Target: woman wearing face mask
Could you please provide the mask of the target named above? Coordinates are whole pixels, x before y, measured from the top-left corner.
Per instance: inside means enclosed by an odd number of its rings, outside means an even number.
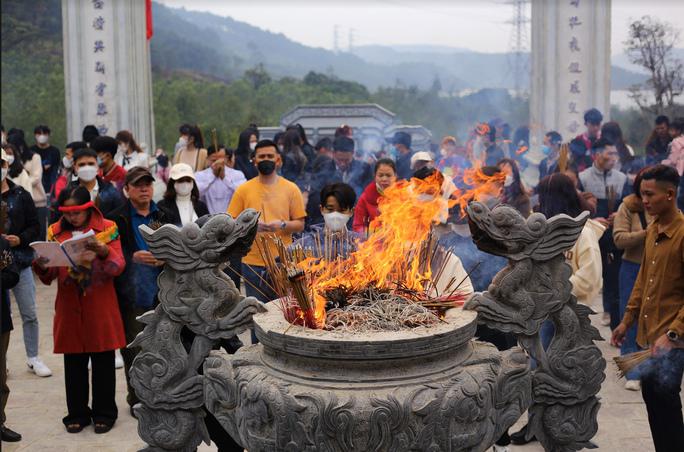
[[[201,217],[209,214],[206,204],[199,200],[199,191],[195,181],[195,177],[191,167],[186,164],[180,163],[175,165],[171,168],[169,181],[167,185],[167,189],[162,200],[158,204],[158,208],[163,211],[169,223],[181,227],[196,220]]]
[[[334,183],[324,187],[320,193],[320,211],[324,220],[324,225],[313,225],[310,232],[303,235],[301,239],[291,245],[290,250],[300,247],[306,251],[311,252],[313,257],[324,257],[330,260],[334,260],[338,257],[346,258],[351,253],[357,249],[357,244],[363,237],[359,234],[346,228],[353,215],[356,195],[352,187],[344,183]]]
[[[39,257],[33,262],[33,269],[44,284],[49,285],[56,280],[58,288],[55,302],[54,333],[54,353],[64,354],[64,372],[68,415],[62,419],[68,433],[78,433],[91,423],[95,423],[95,433],[101,434],[110,431],[118,416],[115,398],[116,389],[115,350],[127,346],[113,279],[122,273],[125,264],[116,223],[106,220],[91,200],[90,194],[84,186],[66,188],[60,195],[59,204],[63,218],[49,227],[47,240],[61,243],[70,238],[92,230],[95,234],[73,267],[59,267],[49,266],[49,260]],[[88,360],[92,363],[92,381],[89,383]],[[92,403],[89,407],[89,388],[92,382]]]
[[[45,239],[45,231],[47,227],[48,208],[47,207],[47,197],[42,183],[43,167],[42,161],[40,155],[32,151],[26,144],[23,131],[19,129],[10,129],[8,133],[7,142],[15,146],[18,153],[16,157],[21,156],[21,162],[30,179],[31,186],[30,192],[38,212],[39,219],[41,226],[41,233],[38,240]]]
[[[353,230],[358,233],[365,234],[369,232],[370,223],[379,215],[378,204],[378,200],[385,190],[391,186],[396,182],[397,178],[396,166],[393,160],[389,159],[379,159],[375,166],[375,180],[368,185],[360,197],[354,216],[353,225]]]
[[[204,147],[203,139],[199,127],[188,124],[183,124],[179,129],[180,137],[178,143],[178,150],[173,159],[173,164],[182,163],[187,164],[193,172],[204,170],[206,166],[207,151]]]
[[[531,206],[530,199],[521,180],[517,164],[513,159],[503,159],[498,162],[497,167],[506,174],[502,196],[502,202],[511,206],[518,210],[526,219],[531,213]]]
[[[240,133],[237,147],[235,153],[235,163],[234,168],[242,172],[247,180],[249,180],[257,176],[258,172],[255,166],[252,162],[252,157],[259,139],[259,133],[257,129],[252,128],[248,128]]]
[[[73,170],[73,155],[75,150],[85,148],[87,147],[86,142],[71,142],[65,146],[65,154],[62,159],[60,167],[60,174],[56,181],[52,192],[50,196],[51,204],[56,204],[58,198],[62,190],[71,182],[78,179]]]
[[[123,130],[118,132],[115,138],[118,144],[117,152],[114,159],[115,163],[121,166],[127,171],[134,167],[139,166],[146,168],[149,167],[148,155],[138,144],[135,140],[131,132],[126,130]]]
[[[13,145],[7,142],[2,148],[6,156],[8,165],[8,171],[7,178],[17,185],[20,186],[29,193],[31,193],[32,187],[31,180],[29,175],[22,165],[21,158],[16,157],[18,153],[17,148]]]

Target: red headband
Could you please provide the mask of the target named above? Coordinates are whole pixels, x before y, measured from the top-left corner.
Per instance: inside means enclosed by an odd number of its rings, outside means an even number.
[[[86,203],[81,205],[64,207],[64,206],[59,207],[59,211],[63,213],[72,212],[81,212],[87,210],[87,209],[95,207],[94,201],[90,201]]]

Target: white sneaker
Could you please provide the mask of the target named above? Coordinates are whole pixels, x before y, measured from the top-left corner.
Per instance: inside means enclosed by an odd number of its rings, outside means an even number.
[[[635,391],[640,391],[641,387],[640,380],[627,380],[625,384],[625,388],[626,390]]]
[[[37,376],[42,377],[48,377],[52,375],[51,371],[42,361],[39,357],[35,357],[27,359],[27,365],[31,371],[33,371]]]
[[[610,318],[610,314],[608,313],[603,313],[603,315],[601,321],[601,325],[604,326],[609,326],[610,324],[611,319]]]
[[[493,452],[509,452],[510,450],[508,446],[505,446],[493,445]]]
[[[123,368],[124,366],[124,362],[121,353],[119,349],[118,349],[116,350],[115,351],[115,368],[118,369]]]

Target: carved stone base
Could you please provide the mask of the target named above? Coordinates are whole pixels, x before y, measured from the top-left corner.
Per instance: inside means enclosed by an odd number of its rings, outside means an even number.
[[[233,438],[250,451],[433,451],[485,451],[518,419],[531,403],[531,380],[526,356],[518,349],[501,354],[492,345],[471,341],[475,328],[475,313],[459,310],[451,310],[444,323],[429,329],[420,329],[410,332],[373,333],[354,337],[341,337],[336,333],[288,326],[275,303],[269,303],[267,312],[253,316],[260,344],[242,348],[234,355],[213,351],[204,366],[206,405]]]

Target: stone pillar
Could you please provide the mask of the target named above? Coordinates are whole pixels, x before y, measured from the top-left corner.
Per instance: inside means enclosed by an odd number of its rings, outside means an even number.
[[[130,130],[138,143],[145,143],[149,152],[154,149],[154,120],[152,106],[152,91],[149,41],[146,36],[146,16],[145,1],[135,0],[62,0],[65,87],[68,140],[80,140],[83,127],[88,124],[94,124],[102,134],[113,136],[120,130]]]
[[[597,107],[608,119],[610,112],[610,84],[611,62],[610,44],[611,16],[611,0],[532,0],[532,31],[531,35],[532,53],[530,116],[532,148],[540,145],[546,131],[557,130],[566,142],[584,130],[583,114],[588,108]]]

